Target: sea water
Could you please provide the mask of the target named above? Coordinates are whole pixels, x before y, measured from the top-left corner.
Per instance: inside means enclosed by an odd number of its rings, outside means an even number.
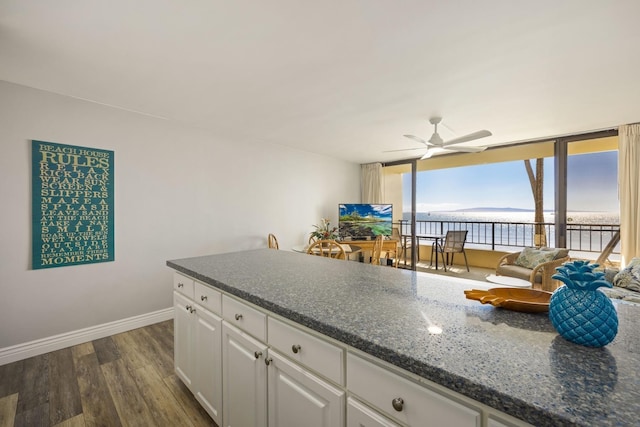
[[[441,221],[445,222],[454,221],[493,222],[518,223],[534,223],[534,211],[504,210],[506,211],[494,210],[489,211],[452,211],[420,212],[416,213],[416,221]],[[618,225],[620,220],[618,212],[588,212],[577,211],[573,212],[567,212],[567,224],[601,224]],[[544,223],[555,223],[555,214],[552,212],[544,212]],[[403,219],[407,221],[410,220],[410,212],[403,212]]]
[[[418,233],[422,232],[431,233],[446,233],[446,229],[469,229],[467,241],[471,244],[522,247],[529,246],[534,246],[533,228],[534,218],[534,211],[512,210],[493,210],[442,211],[432,212],[418,212],[415,217],[418,222]],[[599,212],[571,211],[567,214],[567,245],[570,249],[578,251],[599,252],[609,243],[619,224],[619,214],[615,212]],[[549,246],[553,246],[555,239],[555,225],[545,226],[547,233],[547,241]],[[544,223],[555,224],[555,214],[551,212],[544,212]],[[406,212],[402,216],[405,221],[410,221],[410,213]],[[421,229],[420,221],[427,221],[432,224],[427,224]],[[409,228],[405,226],[403,232],[408,235]],[[613,252],[619,252],[618,246]]]

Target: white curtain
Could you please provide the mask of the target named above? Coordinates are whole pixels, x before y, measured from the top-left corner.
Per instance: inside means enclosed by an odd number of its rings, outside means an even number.
[[[622,266],[627,265],[633,257],[640,257],[640,199],[639,195],[640,187],[640,124],[619,126],[619,192],[620,206],[621,244]]]
[[[383,203],[384,201],[382,164],[380,163],[373,163],[371,164],[365,164],[361,165],[361,203]]]

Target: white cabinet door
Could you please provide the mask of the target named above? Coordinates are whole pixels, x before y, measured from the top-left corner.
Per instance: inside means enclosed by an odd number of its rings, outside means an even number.
[[[267,425],[267,366],[264,361],[267,356],[267,346],[223,320],[222,325],[223,345],[223,427],[263,427]]]
[[[194,360],[193,343],[194,335],[193,331],[194,317],[191,312],[193,308],[193,302],[177,292],[174,292],[174,360],[175,370],[179,378],[192,390],[192,383],[194,376]]]
[[[222,403],[222,319],[200,306],[195,305],[195,335],[194,356],[195,362],[194,393],[197,399],[217,424],[221,425]]]
[[[370,408],[359,402],[351,397],[349,397],[347,407],[347,427],[400,427],[400,425],[393,422]]]
[[[343,427],[344,421],[345,393],[314,375],[275,352],[271,351],[269,355],[270,363],[268,367],[269,391],[269,427],[295,427],[299,426],[312,427]]]

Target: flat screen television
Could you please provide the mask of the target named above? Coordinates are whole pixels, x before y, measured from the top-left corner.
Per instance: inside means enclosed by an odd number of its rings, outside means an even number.
[[[392,233],[392,212],[393,204],[339,204],[339,222],[338,224],[340,240],[360,240],[375,239],[377,235],[390,236]]]

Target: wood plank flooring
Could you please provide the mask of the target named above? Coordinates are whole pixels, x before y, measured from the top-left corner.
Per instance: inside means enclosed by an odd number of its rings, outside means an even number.
[[[0,366],[0,427],[44,427],[48,426],[63,427],[94,426],[116,427],[139,426],[174,426],[197,427],[216,425],[185,386],[176,376],[173,369],[173,319],[145,327],[5,365]]]

